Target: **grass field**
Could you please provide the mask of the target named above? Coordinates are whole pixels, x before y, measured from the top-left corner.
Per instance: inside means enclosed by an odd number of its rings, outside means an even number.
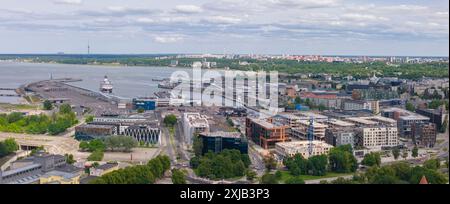
[[[38,108],[40,107],[37,105],[20,104],[14,104],[0,103],[0,109],[5,110],[32,110]]]
[[[352,173],[337,173],[330,172],[325,175],[326,176],[321,176],[303,175],[298,176],[305,181],[308,180],[313,180],[329,178],[334,177],[338,177],[352,175]],[[281,181],[284,183],[289,179],[295,176],[291,175],[288,171],[280,171],[282,172],[282,176]]]

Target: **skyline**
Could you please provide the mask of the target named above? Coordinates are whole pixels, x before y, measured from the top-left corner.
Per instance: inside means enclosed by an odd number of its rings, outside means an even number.
[[[42,0],[29,2],[5,0],[0,11],[0,53],[5,54],[25,53],[30,54],[52,53],[81,54],[87,53],[88,41],[93,54],[150,54],[171,53],[280,54],[315,55],[399,56],[437,56],[448,57],[449,41],[448,12],[448,1],[433,0],[399,1],[394,2],[380,1],[373,3],[362,1],[325,0],[320,1],[304,0],[259,0],[179,1],[171,0],[160,3],[153,1],[89,0]]]

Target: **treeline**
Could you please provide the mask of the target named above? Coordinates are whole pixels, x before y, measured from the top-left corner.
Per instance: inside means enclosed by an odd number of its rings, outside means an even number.
[[[307,159],[303,158],[300,154],[295,155],[294,157],[285,159],[283,162],[286,167],[291,175],[296,176],[304,175],[323,176],[329,172],[342,173],[351,173],[356,171],[358,167],[358,163],[356,158],[354,157],[352,147],[349,145],[343,145],[338,147],[331,149],[328,155],[320,155],[312,156]]]
[[[16,139],[10,138],[3,141],[0,141],[0,158],[8,155],[18,150],[19,148],[19,146],[15,140]]]
[[[218,68],[223,68],[228,67],[231,69],[251,71],[265,70],[268,71],[275,70],[281,72],[291,74],[308,73],[315,74],[324,73],[342,76],[350,75],[356,78],[365,78],[371,76],[375,71],[378,75],[389,76],[398,76],[402,78],[417,79],[424,77],[435,77],[440,78],[449,74],[449,63],[436,62],[417,64],[400,64],[395,66],[389,65],[383,62],[357,63],[349,63],[337,62],[333,63],[321,62],[309,62],[280,59],[269,59],[264,61],[253,59],[226,59],[206,58],[207,61],[216,62]],[[0,59],[27,59],[36,62],[53,62],[67,64],[119,64],[129,66],[169,66],[171,62],[174,58],[167,58],[159,59],[160,55],[154,55],[150,56],[142,55],[48,55],[36,56],[25,55],[21,56],[0,56]],[[179,67],[190,67],[193,62],[202,60],[197,58],[177,58]],[[250,65],[239,65],[244,61],[248,62]]]
[[[50,116],[44,114],[27,116],[23,115],[22,113],[16,112],[8,114],[0,114],[0,131],[3,132],[21,133],[34,134],[43,134],[47,133],[51,135],[57,135],[61,133],[66,131],[66,129],[78,123],[76,116],[69,104],[63,104],[58,112],[54,113]]]
[[[103,139],[96,139],[89,141],[81,141],[79,147],[82,151],[84,151],[93,152],[97,150],[102,151],[115,151],[130,152],[132,148],[137,147],[138,143],[135,139],[129,136],[110,136]]]
[[[403,162],[381,167],[376,166],[369,168],[366,172],[362,173],[357,173],[350,179],[339,178],[331,182],[321,181],[321,184],[329,184],[327,183],[336,184],[419,184],[420,181],[424,176],[430,184],[444,184],[448,182],[448,180],[445,175],[439,172],[438,169],[440,166],[439,162],[432,161],[427,165],[421,166],[417,166],[413,167],[407,163]],[[432,164],[438,164],[436,165],[430,165]]]
[[[88,161],[100,161],[103,159],[105,151],[113,151],[130,152],[132,148],[137,147],[138,143],[134,138],[127,136],[110,136],[103,139],[96,139],[89,141],[81,141],[79,145],[80,150],[83,151],[91,152],[88,158],[87,157]]]
[[[157,179],[163,178],[165,172],[170,169],[170,160],[168,156],[159,155],[155,158],[151,160],[145,165],[140,165],[129,167],[108,173],[102,176],[91,181],[90,184],[151,184],[155,183]]]
[[[247,154],[242,154],[237,150],[232,150],[226,149],[219,153],[215,153],[209,152],[202,156],[197,156],[192,158],[190,162],[191,166],[195,172],[198,176],[207,178],[212,179],[226,179],[240,177],[244,176],[248,168],[251,163],[250,159]]]

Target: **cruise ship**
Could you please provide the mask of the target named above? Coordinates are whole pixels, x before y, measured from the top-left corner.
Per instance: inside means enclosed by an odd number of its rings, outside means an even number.
[[[113,89],[113,85],[112,84],[109,80],[107,76],[105,75],[104,79],[105,80],[101,81],[100,86],[100,91],[103,93],[112,93]]]

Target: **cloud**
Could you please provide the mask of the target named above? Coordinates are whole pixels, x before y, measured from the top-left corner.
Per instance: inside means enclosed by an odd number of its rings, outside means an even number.
[[[190,14],[200,13],[204,10],[200,7],[195,5],[178,5],[175,7],[175,11],[179,13]]]
[[[105,9],[101,10],[83,10],[78,12],[79,15],[90,16],[113,16],[117,17],[130,16],[145,15],[154,14],[158,12],[158,10],[143,8],[136,8],[120,6],[110,6]]]
[[[170,35],[166,35],[168,36],[156,36],[154,37],[154,41],[158,43],[174,43],[182,41],[184,38],[180,36]]]
[[[54,3],[57,4],[73,5],[80,5],[84,2],[81,0],[54,0]]]
[[[371,21],[385,21],[389,20],[389,19],[385,17],[381,17],[369,14],[350,13],[349,13],[345,14],[343,14],[342,17],[344,19],[354,21],[366,21],[364,22]]]
[[[267,0],[270,6],[277,6],[285,8],[295,8],[308,9],[321,8],[325,8],[339,5],[337,0]]]
[[[213,23],[224,24],[234,24],[239,23],[243,20],[242,19],[234,17],[220,16],[214,16],[212,17],[206,18],[205,21]]]

